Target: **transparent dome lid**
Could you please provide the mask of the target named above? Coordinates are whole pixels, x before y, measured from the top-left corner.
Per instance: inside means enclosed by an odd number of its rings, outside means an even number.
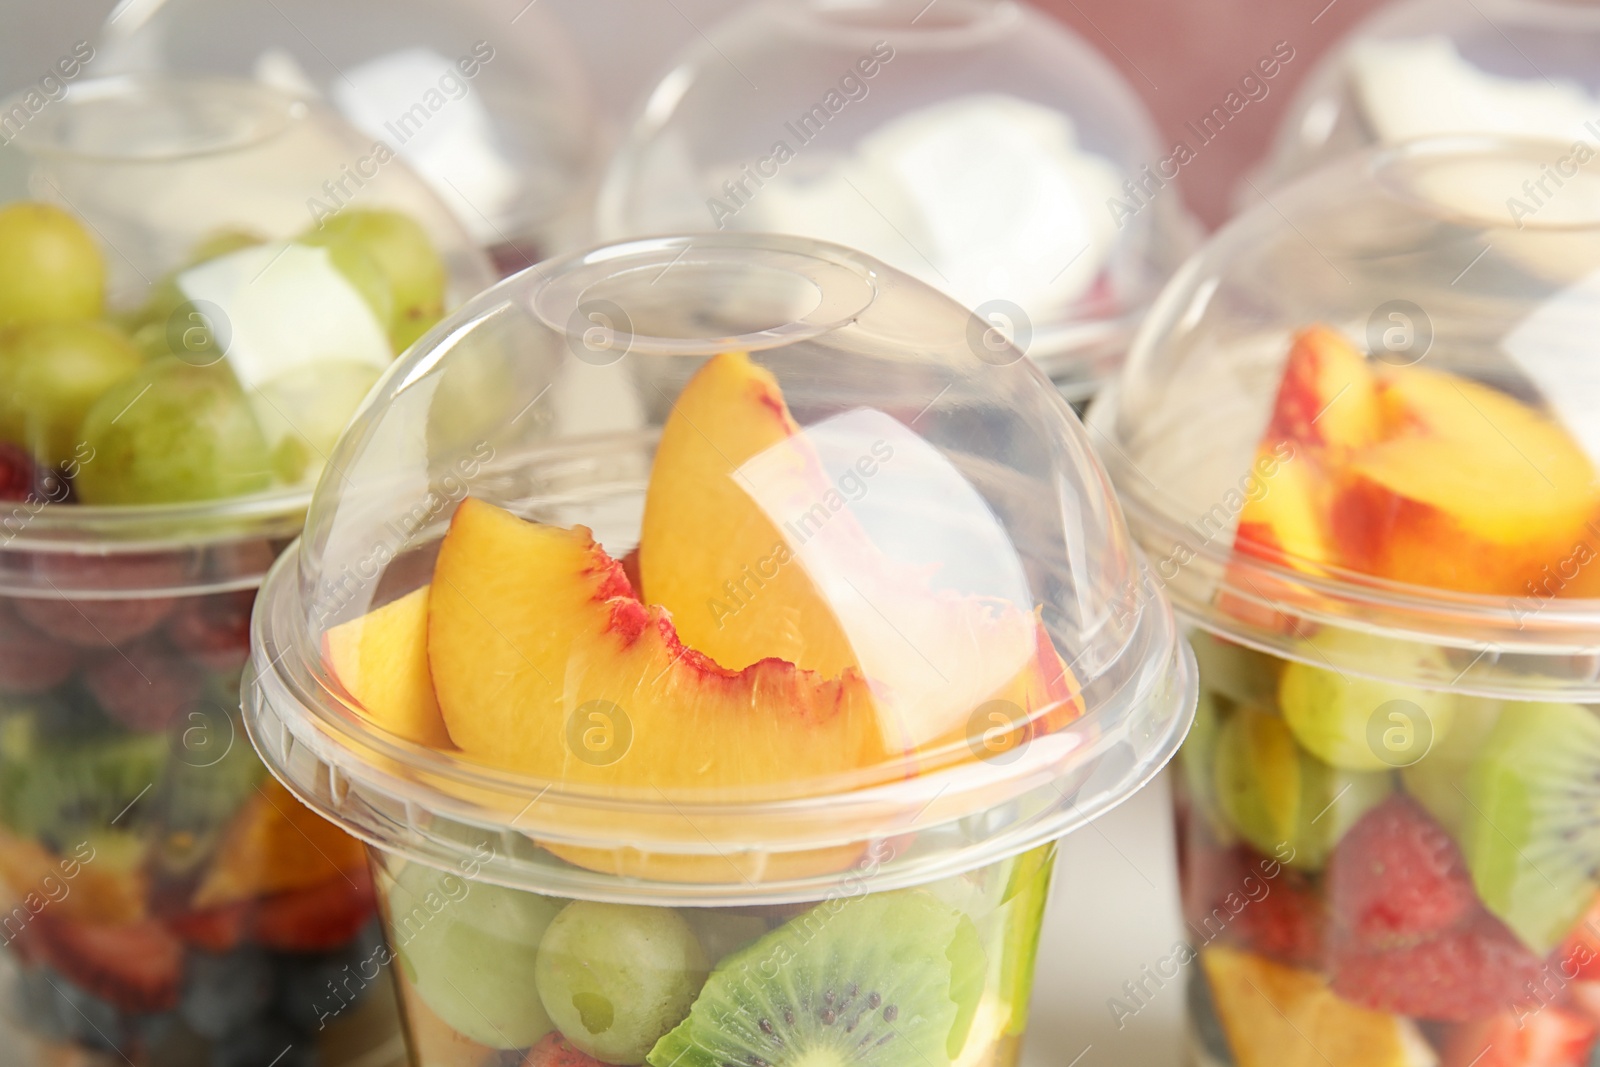
[[[370,388],[417,335],[493,279],[489,263],[425,184],[397,160],[384,162],[342,211],[322,211],[318,197],[324,183],[369,150],[369,141],[323,106],[252,82],[212,78],[116,77],[74,82],[66,96],[32,112],[20,95],[2,105],[27,115],[0,150],[0,463],[9,479],[29,470],[27,540],[181,539],[274,516],[297,522],[337,437]]]
[[[1181,612],[1240,641],[1321,665],[1528,698],[1600,699],[1600,568],[1594,565],[1600,528],[1600,375],[1591,353],[1600,328],[1600,169],[1576,169],[1555,197],[1528,213],[1511,206],[1568,149],[1560,143],[1447,137],[1363,152],[1297,181],[1225,228],[1173,279],[1135,342],[1124,379],[1090,413],[1132,526],[1149,559],[1148,586],[1168,592]]]
[[[1152,121],[1134,91],[1094,49],[1051,18],[1013,0],[955,0],[935,5],[909,0],[806,0],[750,4],[705,33],[656,87],[608,169],[597,206],[601,238],[713,230],[788,232],[856,247],[947,293],[1006,333],[1075,399],[1086,395],[1116,368],[1134,324],[1167,276],[1191,248],[1193,231],[1176,188],[1153,170],[1162,154]]]
[[[485,0],[344,0],[332,5],[311,0],[122,0],[102,27],[98,70],[218,75],[250,79],[327,102],[372,143],[382,143],[426,180],[481,247],[491,249],[497,265],[508,274],[583,238],[570,229],[590,181],[597,141],[591,101],[584,74],[557,19],[533,4],[508,9]],[[326,196],[348,196],[368,176],[352,156],[349,171],[328,175],[336,188]]]
[[[1267,181],[1278,184],[1335,157],[1373,144],[1393,144],[1425,136],[1474,135],[1547,138],[1564,143],[1600,141],[1600,5],[1588,0],[1410,0],[1378,10],[1320,62],[1289,108],[1267,169]]]
[[[1066,403],[1019,351],[996,343],[973,315],[933,289],[853,251],[796,237],[728,234],[642,240],[548,263],[486,291],[406,356],[351,426],[317,492],[302,540],[270,576],[258,610],[251,729],[268,762],[311,803],[369,841],[440,864],[487,842],[507,883],[625,895],[626,879],[688,884],[703,894],[796,893],[843,876],[869,841],[897,841],[882,878],[902,884],[995,859],[1060,834],[1123,799],[1169,758],[1191,714],[1193,677],[1164,600],[1133,598],[1134,558],[1110,487]]]

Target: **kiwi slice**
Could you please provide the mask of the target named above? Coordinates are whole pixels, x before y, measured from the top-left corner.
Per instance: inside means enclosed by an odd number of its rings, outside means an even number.
[[[1502,706],[1499,701],[1462,695],[1457,702],[1457,710],[1449,732],[1435,743],[1427,755],[1415,763],[1401,769],[1400,774],[1405,789],[1456,838],[1468,807],[1465,790],[1468,777],[1500,715]]]
[[[794,1067],[851,1063],[906,1067],[947,1064],[964,1046],[983,991],[988,967],[978,934],[970,918],[923,890],[904,890],[826,901],[722,961],[693,1004],[688,1017],[655,1045],[647,1058],[652,1067]]]
[[[96,830],[113,826],[121,830],[134,830],[147,823],[149,804],[135,806],[161,777],[168,760],[168,740],[164,734],[128,734],[96,737],[77,742],[63,741],[37,742],[9,750],[0,759],[0,821],[19,834],[39,839],[55,847],[69,849]]]
[[[1022,855],[1015,860],[1004,898],[1005,916],[1000,954],[999,999],[1008,1014],[1004,1033],[1011,1036],[1021,1035],[1026,1028],[1044,909],[1048,899],[1057,845],[1052,842]]]
[[[1219,730],[1215,748],[1213,787],[1220,809],[1239,836],[1262,853],[1304,870],[1319,870],[1341,837],[1360,817],[1383,800],[1393,789],[1393,774],[1343,770],[1331,767],[1303,750],[1282,718],[1255,707],[1239,708]]]
[[[1560,703],[1508,703],[1491,729],[1468,776],[1460,840],[1478,892],[1485,905],[1539,955],[1549,952],[1579,920],[1600,889],[1600,717],[1583,706]]]
[[[1314,663],[1361,662],[1378,674],[1411,674],[1431,666],[1436,674],[1447,673],[1442,653],[1350,631],[1328,630],[1304,649],[1306,662],[1294,661],[1285,668],[1279,683],[1278,703],[1286,722],[1301,746],[1330,766],[1357,771],[1383,771],[1415,763],[1448,734],[1456,711],[1457,697],[1452,693],[1380,681]]]

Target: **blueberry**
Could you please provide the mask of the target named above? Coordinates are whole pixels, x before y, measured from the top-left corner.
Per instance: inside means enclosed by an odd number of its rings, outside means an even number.
[[[1232,1065],[1234,1061],[1229,1044],[1220,1024],[1206,976],[1197,969],[1188,976],[1186,983],[1186,993],[1188,1001],[1188,1014],[1191,1032],[1205,1053],[1217,1064]]]
[[[181,1018],[195,1032],[208,1038],[219,1039],[245,1026],[270,1008],[273,992],[273,970],[267,957],[257,950],[245,949],[225,955],[196,952],[191,955],[186,989],[179,1011]]]
[[[286,955],[277,957],[280,980],[280,1011],[285,1018],[306,1033],[315,1033],[367,997],[376,983],[388,957],[376,936],[364,931],[348,945],[336,952],[311,955]]]
[[[33,1027],[58,1039],[109,1052],[120,1052],[129,1042],[120,1012],[114,1006],[77,988],[60,975],[44,967],[24,971],[18,990],[22,1017]]]
[[[279,1019],[257,1019],[214,1044],[211,1059],[211,1067],[314,1067],[317,1057],[314,1043]]]

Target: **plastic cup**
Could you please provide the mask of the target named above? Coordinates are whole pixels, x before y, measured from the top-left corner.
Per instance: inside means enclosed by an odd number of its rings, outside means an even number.
[[[846,249],[782,236],[712,235],[633,242],[550,263],[490,289],[405,359],[345,436],[298,546],[278,563],[258,605],[245,720],[262,757],[301,799],[369,844],[389,942],[368,968],[394,974],[416,1063],[787,1063],[808,1053],[947,1064],[1012,1063],[1021,1037],[1055,839],[1123,799],[1166,761],[1189,719],[1189,660],[1160,598],[1114,618],[1102,598],[1130,568],[1117,509],[1065,401],[1016,349],[995,363],[970,312],[907,277]],[[461,404],[453,381],[493,382]],[[567,576],[592,591],[569,600],[555,590]],[[543,553],[580,545],[587,564]],[[614,626],[583,623],[589,610],[613,613]],[[844,667],[809,668],[843,648]],[[480,534],[521,545],[501,555]]]
[[[1142,589],[1169,593],[1190,630],[1202,677],[1196,724],[1181,752],[1177,808],[1194,1062],[1353,1065],[1584,1062],[1596,1045],[1594,907],[1600,899],[1586,799],[1600,767],[1593,554],[1597,495],[1592,374],[1570,356],[1590,343],[1600,239],[1595,180],[1584,171],[1530,220],[1508,213],[1506,196],[1570,144],[1460,137],[1365,153],[1310,175],[1221,231],[1162,298],[1120,387],[1091,415],[1149,566]]]
[[[372,311],[310,241],[289,242],[314,224],[305,202],[362,141],[317,106],[258,86],[222,80],[131,79],[83,81],[13,130],[0,169],[17,183],[0,191],[0,211],[41,213],[94,249],[81,273],[33,295],[46,305],[77,281],[106,292],[64,325],[21,318],[0,331],[0,472],[0,932],[0,1043],[21,1062],[182,1066],[226,1063],[296,1065],[389,1064],[403,1059],[395,997],[381,981],[322,1017],[310,1007],[325,988],[382,942],[375,890],[362,846],[303,807],[268,774],[247,741],[238,707],[254,594],[275,556],[300,528],[324,451],[394,353]],[[428,230],[455,291],[488,278],[488,265],[406,170],[393,168],[374,180],[365,206],[397,209]],[[55,348],[30,348],[36,331],[89,329],[121,364],[73,417],[64,395],[83,386],[96,351],[59,339]],[[373,349],[354,385],[323,361],[325,333],[356,324]],[[184,288],[239,260],[259,256],[243,294]],[[289,325],[308,359],[288,368],[272,324]],[[41,350],[81,372],[52,378]],[[12,241],[0,254],[14,286],[19,252]],[[173,380],[194,388],[183,395],[163,392]],[[207,434],[221,420],[235,435]],[[9,301],[5,315],[34,313]]]

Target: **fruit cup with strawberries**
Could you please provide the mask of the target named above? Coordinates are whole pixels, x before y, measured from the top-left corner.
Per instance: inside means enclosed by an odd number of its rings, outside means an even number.
[[[245,721],[268,766],[306,803],[368,843],[414,1062],[444,1067],[839,1063],[1010,1067],[1022,1036],[1055,839],[1124,798],[1170,757],[1191,714],[1193,664],[1160,596],[1115,615],[1110,605],[1133,573],[1120,515],[1081,429],[1057,392],[1014,348],[998,363],[968,344],[972,315],[936,292],[853,251],[797,238],[727,234],[645,240],[555,261],[482,294],[385,382],[329,459],[347,477],[325,480],[301,541],[269,575],[258,607]],[[455,379],[505,382],[498,394],[462,402]]]
[[[398,168],[368,187],[369,198],[316,220],[306,206],[360,140],[313,105],[240,83],[121,80],[86,84],[32,117],[3,152],[27,185],[0,205],[0,1038],[31,1062],[209,1065],[374,1063],[401,1055],[392,996],[359,976],[380,944],[373,885],[361,846],[312,813],[268,775],[246,740],[237,707],[255,589],[279,549],[294,535],[336,434],[395,355],[488,273],[440,208]],[[340,1010],[317,1010],[329,987],[350,989]]]
[[[1600,1049],[1600,839],[1594,802],[1600,775],[1600,482],[1600,380],[1588,355],[1600,323],[1600,177],[1578,177],[1538,223],[1505,214],[1506,184],[1540,168],[1546,144],[1451,139],[1372,153],[1314,175],[1222,231],[1169,292],[1142,337],[1130,375],[1094,418],[1111,443],[1108,461],[1150,565],[1150,587],[1166,589],[1190,624],[1201,673],[1200,709],[1180,759],[1178,817],[1196,1061],[1252,1067],[1431,1065],[1450,1067],[1584,1067]]]

